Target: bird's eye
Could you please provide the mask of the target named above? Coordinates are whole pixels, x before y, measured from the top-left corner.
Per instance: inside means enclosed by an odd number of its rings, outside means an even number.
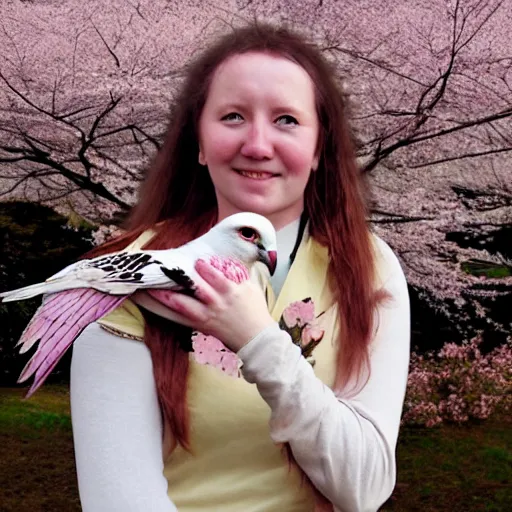
[[[241,227],[239,231],[240,235],[242,238],[252,242],[256,241],[259,237],[258,233],[253,228],[247,227]]]

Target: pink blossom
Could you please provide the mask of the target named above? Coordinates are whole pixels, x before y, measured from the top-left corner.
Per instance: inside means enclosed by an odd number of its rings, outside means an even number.
[[[305,325],[302,331],[301,336],[301,342],[302,346],[306,346],[309,343],[313,341],[318,342],[322,339],[325,331],[318,326],[318,325],[314,323]]]
[[[286,326],[291,329],[297,326],[302,327],[314,320],[314,303],[309,299],[304,299],[304,300],[291,303],[283,312],[282,316]]]
[[[225,347],[225,345],[216,338],[212,336],[207,335],[197,332],[192,337],[193,356],[195,361],[199,364],[212,366],[233,377],[240,377],[240,370],[239,359],[237,355]]]
[[[117,226],[113,225],[100,225],[93,233],[93,242],[95,246],[98,246],[113,238],[122,234],[122,231]]]
[[[292,303],[284,310],[279,323],[280,328],[286,331],[290,335],[292,342],[301,347],[301,351],[304,358],[314,366],[315,360],[312,354],[314,350],[323,338],[324,331],[316,321],[313,301],[309,298],[299,301]]]

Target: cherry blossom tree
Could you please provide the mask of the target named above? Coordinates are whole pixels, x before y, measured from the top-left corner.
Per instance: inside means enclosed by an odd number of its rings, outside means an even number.
[[[204,25],[215,14],[197,3],[187,5],[187,16],[182,18],[179,3],[162,1],[136,3],[128,0],[82,2],[21,2],[17,0],[3,3],[0,25],[0,39],[5,61],[0,68],[0,107],[3,113],[0,128],[0,180],[3,197],[19,197],[71,206],[87,217],[100,222],[110,219],[115,212],[127,210],[134,200],[134,194],[144,168],[157,149],[166,126],[174,82],[180,77],[181,69],[193,50],[194,43]],[[195,27],[190,18],[199,20]]]
[[[512,121],[512,43],[507,32],[512,23],[512,3],[502,0],[359,0],[333,1],[221,0],[217,2],[154,0],[71,1],[66,2],[9,0],[1,4],[0,39],[4,62],[0,67],[0,192],[4,198],[23,197],[74,210],[94,222],[110,224],[135,201],[134,192],[166,129],[169,106],[187,60],[217,32],[254,19],[287,24],[309,33],[335,65],[348,97],[361,170],[368,175],[374,191],[372,221],[375,230],[398,254],[413,292],[456,326],[470,325],[473,330],[485,329],[505,334],[510,328],[506,315],[495,315],[496,305],[510,299],[512,286],[509,269],[512,253],[503,242],[512,230]],[[503,274],[474,273],[475,259],[505,269]]]

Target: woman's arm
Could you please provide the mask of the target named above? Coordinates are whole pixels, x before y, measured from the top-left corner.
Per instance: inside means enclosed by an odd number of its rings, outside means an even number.
[[[371,376],[364,388],[354,398],[346,399],[338,397],[314,375],[312,367],[301,355],[300,349],[292,343],[288,335],[275,325],[264,330],[237,353],[244,363],[243,370],[245,379],[256,384],[260,393],[272,410],[270,429],[272,439],[276,442],[289,442],[297,462],[315,485],[333,504],[336,510],[351,511],[376,511],[389,496],[394,488],[396,472],[395,451],[408,372],[410,333],[409,301],[406,282],[398,261],[386,245],[383,249],[390,273],[384,285],[393,298],[378,308],[378,328],[371,346]]]
[[[71,371],[71,403],[73,432],[79,490],[83,512],[173,512],[177,510],[167,495],[167,482],[163,474],[162,439],[162,423],[149,350],[143,343],[121,338],[108,333],[96,324],[91,324],[74,343]]]

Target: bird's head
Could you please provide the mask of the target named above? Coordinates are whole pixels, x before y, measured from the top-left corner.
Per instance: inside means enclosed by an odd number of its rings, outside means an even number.
[[[213,227],[207,234],[209,243],[217,255],[236,258],[250,268],[257,261],[263,262],[268,268],[272,276],[277,264],[277,250],[276,233],[271,221],[258,214],[245,212],[232,215],[224,219]]]

